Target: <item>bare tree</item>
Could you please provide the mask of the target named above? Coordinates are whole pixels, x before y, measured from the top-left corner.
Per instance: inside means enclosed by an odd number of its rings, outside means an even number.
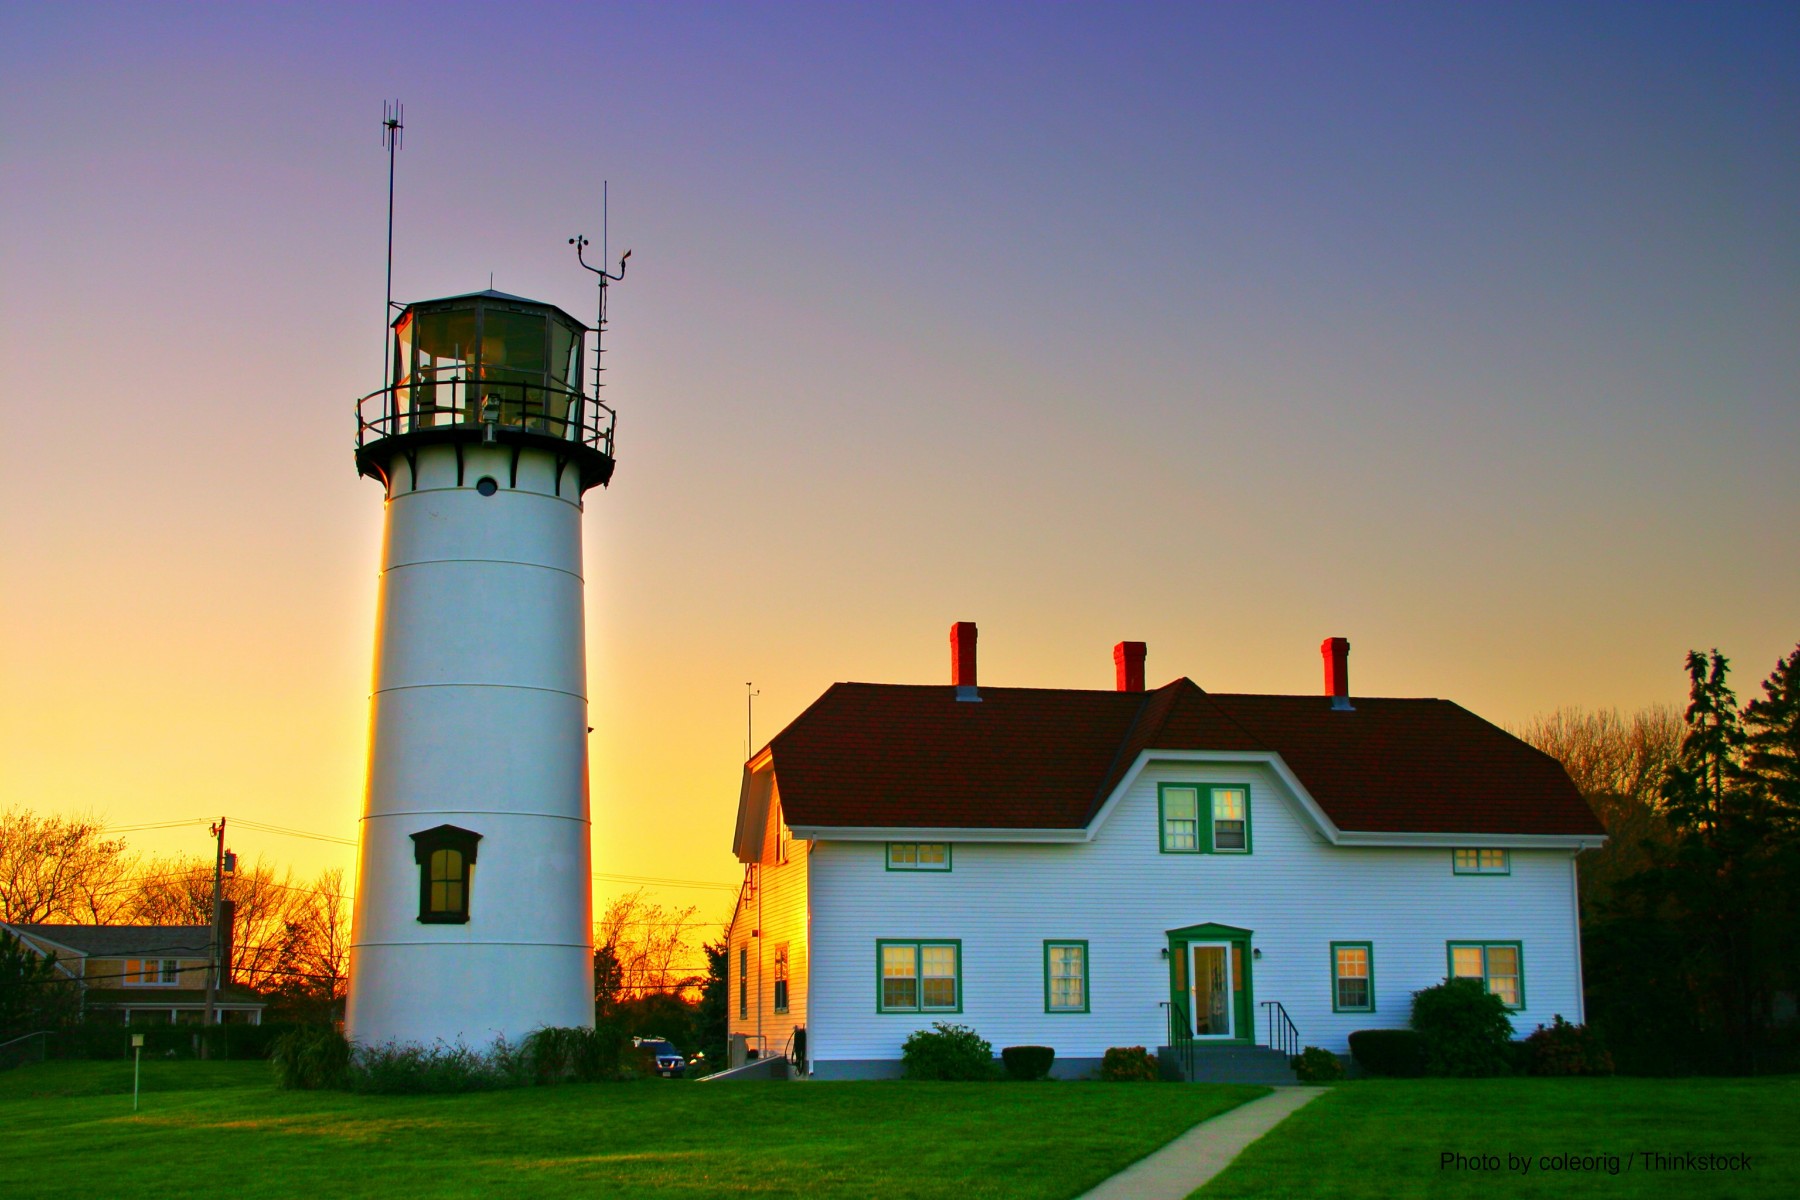
[[[1659,792],[1669,766],[1677,760],[1686,727],[1679,711],[1670,705],[1648,707],[1626,718],[1615,709],[1589,711],[1567,707],[1529,721],[1516,735],[1559,760],[1608,832],[1609,840],[1603,848],[1581,852],[1578,861],[1583,919],[1590,918],[1611,897],[1617,884],[1644,868],[1651,859],[1650,845],[1666,843],[1670,830]]]
[[[222,898],[233,902],[230,972],[233,982],[259,988],[270,986],[281,977],[283,956],[288,944],[288,925],[302,922],[309,899],[309,889],[293,884],[291,869],[280,873],[261,860],[224,877]],[[136,878],[136,895],[128,911],[131,924],[211,925],[214,863],[200,856],[182,856],[149,861]]]
[[[131,897],[127,879],[134,864],[124,841],[104,836],[104,826],[92,817],[41,816],[21,807],[0,811],[0,921],[11,923],[103,923],[116,919]]]
[[[343,999],[347,991],[351,916],[349,896],[345,893],[342,868],[322,871],[312,886],[300,896],[292,912],[280,969],[283,978],[277,982],[277,988],[290,995],[331,1006]]]
[[[642,888],[613,899],[595,926],[596,1002],[604,1008],[625,1000],[657,992],[680,994],[697,989],[705,976],[704,969],[693,969],[701,956],[694,933],[703,926],[695,920],[697,906],[674,909],[650,902]]]

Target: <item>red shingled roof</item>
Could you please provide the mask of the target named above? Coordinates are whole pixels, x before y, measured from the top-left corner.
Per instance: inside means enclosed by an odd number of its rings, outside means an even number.
[[[1340,830],[1382,832],[1598,835],[1603,829],[1558,762],[1464,709],[1443,700],[1355,698],[1353,712],[1332,711],[1330,696],[1208,694],[1185,678],[1148,693],[982,687],[980,703],[956,701],[953,687],[836,683],[769,744],[788,825],[987,828],[1081,828],[1088,823],[1143,749],[1277,752]]]

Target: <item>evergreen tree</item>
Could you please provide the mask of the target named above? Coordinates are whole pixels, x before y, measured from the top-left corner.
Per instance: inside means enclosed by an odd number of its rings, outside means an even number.
[[[1773,672],[1763,684],[1764,697],[1751,702],[1743,712],[1746,735],[1745,770],[1772,822],[1786,836],[1800,835],[1800,645],[1792,653],[1778,661]]]

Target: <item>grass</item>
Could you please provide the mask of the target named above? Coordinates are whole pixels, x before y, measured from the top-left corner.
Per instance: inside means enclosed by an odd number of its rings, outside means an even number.
[[[1800,1125],[1800,1077],[1757,1079],[1625,1079],[1368,1080],[1337,1085],[1251,1147],[1194,1197],[1209,1200],[1249,1197],[1369,1198],[1450,1197],[1521,1200],[1537,1197],[1652,1198],[1800,1196],[1800,1152],[1794,1148]],[[1640,1151],[1749,1154],[1751,1170],[1719,1173],[1648,1171]],[[1445,1168],[1440,1159],[1444,1152],[1498,1156],[1499,1171]],[[1545,1169],[1544,1155],[1611,1156],[1583,1169]],[[1530,1159],[1529,1172],[1518,1171],[1519,1159]]]
[[[563,1086],[450,1096],[375,1096],[275,1090],[267,1063],[145,1062],[142,1110],[133,1116],[129,1062],[52,1062],[0,1073],[0,1195],[93,1197],[98,1179],[142,1195],[230,1195],[236,1200],[266,1197],[625,1195],[655,1197],[949,1198],[1073,1197],[1206,1118],[1268,1091],[1259,1087],[1089,1084],[767,1083],[700,1084],[672,1081]]]

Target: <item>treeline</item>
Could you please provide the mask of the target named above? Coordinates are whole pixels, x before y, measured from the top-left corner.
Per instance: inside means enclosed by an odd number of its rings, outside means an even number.
[[[1800,1030],[1794,1003],[1800,988],[1800,646],[1763,681],[1760,695],[1741,707],[1729,683],[1729,662],[1717,652],[1688,654],[1689,698],[1685,711],[1651,707],[1627,719],[1614,712],[1563,710],[1530,723],[1519,735],[1560,760],[1608,830],[1609,842],[1579,856],[1581,926],[1589,1024],[1601,1033],[1621,1071],[1656,1074],[1699,1072],[1757,1073],[1800,1070]]]
[[[204,856],[141,857],[92,818],[39,815],[20,807],[0,812],[0,922],[16,925],[42,924],[211,925],[215,864]],[[235,907],[230,939],[230,982],[268,995],[275,1016],[303,1020],[326,1020],[339,1011],[346,991],[352,903],[340,869],[325,870],[309,881],[297,880],[290,869],[280,869],[260,860],[224,876],[221,896]]]

